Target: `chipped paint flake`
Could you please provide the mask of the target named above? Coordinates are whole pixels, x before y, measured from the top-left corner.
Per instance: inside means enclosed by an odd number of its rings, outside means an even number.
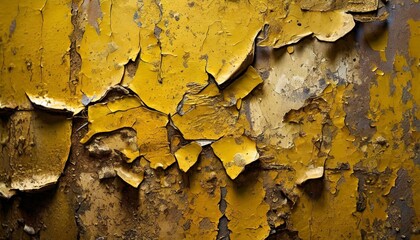
[[[119,166],[115,168],[117,175],[123,180],[130,185],[135,188],[137,188],[143,180],[144,176],[144,172],[142,171],[137,171],[133,170],[126,166]]]
[[[315,12],[309,11],[303,11],[298,5],[291,3],[289,9],[285,18],[278,18],[277,16],[266,20],[269,25],[268,32],[266,38],[259,43],[260,46],[270,46],[277,48],[290,44],[295,43],[307,36],[313,34],[318,40],[332,42],[337,40],[352,30],[355,25],[352,15],[348,14],[343,11]]]
[[[256,143],[252,140],[245,136],[241,136],[239,137],[224,137],[211,145],[212,148],[217,157],[221,160],[225,168],[227,173],[231,179],[237,178],[240,173],[244,170],[245,166],[255,161],[260,157],[256,148]]]
[[[174,154],[177,160],[179,167],[182,171],[187,172],[196,162],[197,161],[202,149],[201,145],[195,142],[192,142],[178,149]]]
[[[243,75],[242,75],[231,84],[225,89],[223,90],[224,100],[230,104],[231,105],[235,105],[245,97],[258,85],[263,82],[263,81],[257,71],[256,71],[251,65]]]
[[[1,154],[0,184],[3,196],[10,197],[14,190],[25,191],[37,190],[55,183],[62,173],[70,151],[71,121],[64,116],[49,114],[45,112],[23,111],[18,111],[7,118],[2,120],[1,131],[0,129],[2,139]]]
[[[153,110],[148,109],[141,104],[140,100],[132,96],[119,99],[114,100],[104,104],[97,104],[90,106],[88,111],[89,119],[89,131],[81,141],[83,143],[87,143],[95,134],[110,132],[124,128],[131,128],[135,130],[137,134],[137,145],[139,149],[137,156],[142,156],[148,160],[151,164],[152,168],[157,168],[159,167],[166,168],[176,160],[170,152],[166,126],[169,120],[166,115]]]
[[[324,174],[324,167],[313,167],[315,168],[310,168],[302,175],[304,176],[300,176],[296,181],[297,184],[300,185],[307,181],[312,179],[316,179],[321,178]]]
[[[201,92],[195,95],[187,95],[185,100],[183,102],[178,114],[173,116],[172,120],[174,124],[182,133],[185,139],[198,140],[216,140],[226,135],[243,131],[243,124],[239,117],[239,113],[235,106],[225,107],[225,103],[222,94],[220,93],[216,84],[212,83]]]

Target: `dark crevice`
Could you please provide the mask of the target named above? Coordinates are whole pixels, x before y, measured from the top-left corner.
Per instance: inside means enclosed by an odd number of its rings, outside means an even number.
[[[69,52],[70,54],[70,75],[68,85],[71,93],[76,94],[77,85],[78,85],[80,81],[79,76],[81,69],[82,60],[80,55],[77,51],[77,42],[81,41],[83,37],[84,31],[80,26],[80,22],[84,20],[81,12],[79,12],[78,8],[77,3],[72,3],[72,11],[71,22],[73,26],[73,31],[70,37],[71,43]]]
[[[282,224],[282,225],[270,231],[270,235],[265,239],[267,240],[299,240],[298,232],[287,229],[287,224]]]
[[[125,77],[134,78],[134,77],[136,73],[141,59],[140,55],[141,53],[141,49],[134,60],[134,61],[130,59],[126,65],[124,66],[125,68],[121,83],[122,82],[124,82]]]
[[[226,202],[225,198],[227,194],[227,190],[226,187],[220,187],[221,198],[219,204],[219,209],[223,216],[219,219],[218,228],[217,240],[229,240],[230,238],[230,231],[228,228],[228,223],[229,221],[225,214],[227,206],[227,202]]]

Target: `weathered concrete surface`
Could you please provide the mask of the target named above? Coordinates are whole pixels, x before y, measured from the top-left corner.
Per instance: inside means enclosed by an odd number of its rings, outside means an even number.
[[[0,4],[0,210],[0,239],[373,239],[420,239],[420,110],[420,3],[411,0],[373,1],[273,1],[269,0],[233,1],[160,1],[112,0],[36,1],[23,0]]]

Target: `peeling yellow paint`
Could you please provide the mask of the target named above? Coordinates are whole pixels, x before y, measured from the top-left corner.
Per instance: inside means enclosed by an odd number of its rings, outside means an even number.
[[[176,107],[181,100],[185,93],[196,93],[206,86],[208,77],[206,71],[212,75],[218,84],[223,83],[242,68],[242,64],[252,52],[254,39],[262,26],[261,17],[251,4],[242,2],[226,2],[220,1],[213,3],[198,2],[190,3],[184,1],[175,3],[171,1],[162,1],[158,4],[151,1],[144,4],[144,8],[150,9],[152,14],[144,13],[146,23],[141,34],[142,51],[140,55],[141,60],[136,75],[128,86],[135,92],[138,93],[147,106],[165,113],[175,113]],[[248,13],[237,15],[231,15],[230,13],[239,9]],[[143,58],[143,50],[147,56],[152,58]],[[190,44],[193,38],[195,43]]]
[[[236,185],[233,183],[229,183],[226,197],[227,206],[226,211],[226,215],[229,220],[228,227],[231,232],[231,239],[265,239],[268,235],[270,229],[268,225],[266,214],[269,209],[268,205],[264,200],[265,193],[261,179],[257,178],[257,179],[252,180],[241,186]]]
[[[177,160],[179,167],[182,171],[187,172],[191,166],[192,167],[195,164],[201,152],[202,148],[199,144],[195,142],[192,142],[188,144],[184,146],[183,146],[174,153],[175,156]]]
[[[321,239],[328,238],[332,236],[345,239],[357,239],[361,238],[360,231],[355,231],[358,227],[358,219],[352,214],[355,209],[356,196],[357,190],[357,179],[348,172],[343,174],[343,183],[336,188],[337,194],[323,193],[317,198],[315,200],[314,197],[307,194],[302,194],[297,204],[294,208],[291,217],[292,228],[299,231],[299,237],[303,239],[308,239],[312,238]],[[333,177],[336,174],[327,172],[327,178]],[[329,228],[321,228],[318,226],[322,226],[328,224]],[[318,191],[320,190],[314,189],[312,191]]]
[[[236,104],[249,94],[256,86],[263,82],[263,81],[257,71],[256,71],[251,65],[243,75],[242,75],[237,79],[230,85],[225,89],[223,90],[224,100],[230,104],[230,105],[234,105]],[[238,109],[240,109],[241,104],[240,103]]]
[[[320,96],[324,100],[312,107],[307,107],[305,114],[294,116],[293,119],[301,119],[302,131],[306,134],[295,140],[295,146],[299,151],[295,153],[290,150],[286,152],[291,164],[297,173],[296,184],[302,184],[302,188],[308,190],[298,189],[294,191],[300,196],[297,204],[292,211],[291,218],[292,229],[297,230],[301,239],[318,238],[328,238],[334,231],[334,236],[347,239],[360,238],[359,232],[355,232],[358,220],[353,214],[355,210],[358,182],[356,177],[352,175],[351,169],[341,169],[342,164],[348,164],[353,165],[360,155],[353,143],[344,122],[345,113],[343,109],[344,91],[349,87],[329,85]],[[329,131],[327,127],[317,128],[326,119],[331,119],[332,131],[333,140],[317,134]],[[303,144],[313,144],[309,139],[316,137],[315,144],[320,141],[319,149],[310,151],[311,147]],[[312,175],[314,179],[324,176],[324,180],[319,178],[318,185],[310,185],[312,182],[302,182]],[[324,222],[338,221],[324,230],[319,228]],[[287,119],[292,120],[291,115]],[[316,163],[316,167],[310,166]],[[323,188],[328,189],[326,193]],[[311,115],[311,119],[306,118]]]
[[[119,166],[115,168],[117,175],[126,182],[132,186],[136,188],[140,185],[139,184],[143,181],[144,176],[144,172],[142,171],[134,171],[130,169],[126,166]]]
[[[162,167],[164,169],[176,161],[170,151],[166,127],[168,120],[167,116],[161,113],[145,108],[136,97],[131,96],[111,101],[105,104],[96,104],[89,107],[88,116],[89,114],[89,131],[81,141],[83,143],[88,142],[94,135],[99,133],[110,132],[124,128],[131,128],[135,130],[137,134],[137,145],[139,148],[138,156],[146,158],[151,164],[152,168]],[[127,109],[125,110],[118,110],[120,109]]]
[[[64,116],[55,115],[44,112],[24,111],[19,111],[2,121],[1,130],[0,129],[2,142],[1,147],[0,194],[9,198],[12,194],[11,190],[27,191],[40,189],[55,183],[62,173],[70,151],[71,121]]]
[[[172,1],[162,1],[163,17],[163,21],[160,22],[159,26],[164,32],[161,39],[163,52],[177,56],[181,58],[185,53],[189,53],[190,59],[187,61],[193,63],[195,61],[201,65],[201,71],[207,70],[215,79],[219,85],[229,79],[241,66],[244,61],[253,49],[252,44],[257,34],[262,26],[262,20],[254,4],[258,4],[258,1],[246,2],[227,2],[223,1],[207,2],[195,2],[191,4],[187,0],[176,4]],[[241,14],[230,14],[241,10]],[[195,44],[189,44],[192,38]],[[176,61],[180,64],[184,61]]]
[[[252,140],[245,136],[235,137],[226,136],[211,145],[212,148],[215,154],[219,157],[223,164],[229,177],[233,179],[237,178],[240,173],[244,170],[245,166],[257,160],[259,156],[256,147],[256,143]]]
[[[208,239],[216,239],[219,220],[222,216],[222,214],[219,209],[221,191],[219,185],[223,184],[221,180],[224,176],[216,174],[217,170],[217,160],[213,155],[202,154],[195,170],[195,171],[190,170],[190,181],[191,185],[188,189],[188,201],[189,205],[188,210],[183,213],[183,215],[189,227],[185,232],[185,239],[195,239],[199,238]]]
[[[212,83],[201,92],[195,95],[187,95],[185,100],[183,102],[178,114],[173,116],[172,120],[174,124],[181,132],[186,139],[197,140],[201,139],[216,140],[226,135],[243,131],[243,124],[238,120],[239,114],[235,106],[225,107],[225,103],[223,99],[223,95],[219,93],[218,86]]]
[[[0,25],[1,43],[0,52],[2,56],[0,78],[0,108],[32,109],[31,103],[26,95],[34,96],[30,99],[48,108],[66,109],[72,111],[80,111],[83,107],[80,101],[81,97],[80,92],[75,90],[74,83],[69,82],[70,62],[68,51],[70,46],[69,36],[72,32],[70,1],[66,0],[54,1],[38,1],[23,0],[19,1],[7,2],[2,3]]]
[[[388,15],[383,2],[377,0],[359,1],[261,1],[179,1],[125,0],[33,1],[2,2],[0,9],[0,109],[14,110],[0,112],[0,196],[8,198],[20,191],[33,191],[55,183],[62,174],[67,184],[51,199],[54,210],[46,215],[56,217],[59,209],[68,215],[76,208],[76,216],[66,216],[65,222],[85,230],[78,233],[79,238],[161,238],[211,239],[227,237],[218,234],[228,234],[230,239],[264,239],[268,236],[281,239],[288,234],[304,239],[345,239],[402,237],[400,230],[414,239],[420,227],[418,144],[420,137],[418,130],[420,91],[420,23],[410,18],[398,34],[403,36],[409,29],[408,50],[404,44],[391,46],[399,36],[394,30],[404,5],[389,3],[398,11],[379,34],[366,35],[366,31],[358,31],[357,38],[343,37],[355,27],[355,21],[384,20]],[[86,146],[73,145],[71,166],[63,170],[69,153],[72,121],[82,124],[73,134],[73,143],[81,138],[85,125],[84,108],[88,109],[88,131],[81,140]],[[406,199],[394,199],[401,171],[407,175]],[[48,229],[33,225],[41,238],[53,238],[56,231],[43,235]],[[78,196],[73,202],[66,199],[62,190]],[[27,219],[15,221],[0,216],[8,221],[31,226]],[[373,53],[366,46],[379,53],[380,59],[364,53]],[[99,158],[97,162],[83,162],[90,158],[86,154]],[[63,110],[75,113],[72,119],[63,114]],[[394,227],[405,222],[408,217],[411,226]],[[70,58],[77,50],[80,60]],[[60,111],[54,114],[39,109]],[[54,220],[48,219],[47,224],[54,226]],[[355,41],[366,40],[368,45]],[[69,222],[77,219],[77,226]],[[178,166],[169,167],[177,160]],[[6,211],[2,202],[0,211]],[[117,176],[123,179],[106,179]]]
[[[80,4],[79,9],[85,17],[81,27],[84,29],[83,38],[77,43],[77,50],[80,55],[82,63],[80,73],[80,80],[79,87],[77,91],[82,93],[92,101],[96,101],[102,98],[111,87],[120,83],[124,72],[124,65],[130,60],[134,60],[137,56],[140,49],[139,29],[133,18],[138,8],[136,0],[130,0],[120,1],[114,4],[112,0],[85,0]]]
[[[290,44],[295,43],[307,36],[313,34],[318,39],[322,41],[335,41],[351,31],[355,25],[352,15],[346,13],[342,11],[314,12],[310,11],[302,11],[298,5],[291,3],[285,17],[279,17],[277,12],[266,20],[269,25],[268,34],[264,40],[258,43],[261,46],[271,46],[277,48]]]
[[[300,176],[296,181],[296,183],[300,185],[308,180],[313,179],[317,179],[323,177],[324,173],[324,167],[316,167],[308,166],[310,167],[304,174],[303,172],[303,176]]]

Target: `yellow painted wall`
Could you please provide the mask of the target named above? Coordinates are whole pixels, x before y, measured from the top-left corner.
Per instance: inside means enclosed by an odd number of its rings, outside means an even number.
[[[319,0],[181,0],[177,1],[123,0],[21,0],[0,2],[0,239],[321,239],[420,239],[420,39],[420,3],[410,0],[327,1]]]

